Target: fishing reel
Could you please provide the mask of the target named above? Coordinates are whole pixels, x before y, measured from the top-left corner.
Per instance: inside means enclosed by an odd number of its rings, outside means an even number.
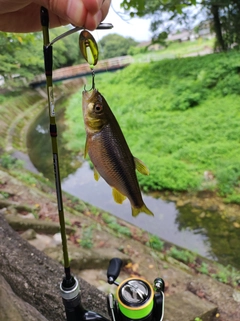
[[[141,278],[130,278],[125,280],[119,284],[115,281],[119,275],[122,264],[121,260],[117,258],[114,258],[110,260],[107,273],[108,283],[117,285],[116,300],[111,292],[109,293],[107,299],[108,310],[112,321],[130,321],[134,320],[149,321],[162,321],[164,314],[164,281],[160,278],[156,278],[154,281],[154,288],[145,280]]]
[[[160,278],[156,278],[154,281],[154,289],[149,282],[141,278],[128,278],[119,284],[116,280],[119,275],[122,265],[122,261],[118,258],[114,258],[110,260],[107,272],[107,277],[108,283],[117,285],[116,300],[112,293],[109,293],[107,297],[107,306],[109,315],[112,321],[162,321],[164,314],[164,281]],[[75,277],[71,277],[68,281],[65,277],[60,287],[62,298],[65,308],[67,319],[67,321],[110,321],[103,316],[95,312],[86,310],[81,303],[79,283]]]

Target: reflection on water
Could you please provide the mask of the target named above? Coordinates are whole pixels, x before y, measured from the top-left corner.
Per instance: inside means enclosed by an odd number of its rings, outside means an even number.
[[[235,222],[224,216],[220,216],[218,212],[209,212],[201,210],[201,209],[193,211],[189,205],[182,207],[180,212],[176,219],[179,229],[185,229],[186,227],[196,232],[197,231],[206,237],[216,258],[218,258],[221,263],[225,265],[231,264],[236,267],[240,268],[240,259],[239,255],[240,247],[239,241],[240,237],[240,229],[235,227]]]
[[[213,258],[223,263],[240,267],[240,260],[238,255],[240,248],[239,242],[240,234],[240,230],[233,227],[232,223],[221,217],[216,213],[194,212],[192,208],[188,207],[184,207],[177,209],[174,202],[170,202],[144,195],[143,198],[148,207],[155,215],[151,217],[145,214],[140,214],[137,218],[131,217],[131,208],[128,199],[121,205],[115,203],[112,196],[110,188],[102,178],[98,182],[94,180],[92,171],[86,161],[82,165],[76,161],[76,156],[70,153],[64,147],[65,144],[61,135],[64,129],[64,124],[63,109],[57,115],[59,156],[62,185],[63,190],[81,199],[131,223],[170,242],[196,252],[201,255],[209,258]],[[49,125],[47,111],[44,111],[32,126],[28,134],[28,143],[29,155],[36,168],[52,181],[53,179],[53,172],[51,142],[48,129]]]
[[[45,177],[49,178],[52,182],[54,180],[51,141],[49,133],[49,124],[48,109],[46,108],[39,116],[35,122],[31,126],[28,133],[27,137],[27,141],[28,153],[31,160],[34,165],[38,170],[38,171],[43,173]],[[66,150],[64,141],[62,135],[61,135],[65,128],[64,121],[64,110],[62,107],[56,114],[57,127],[58,135],[58,146],[59,158],[61,177],[63,178],[67,176],[74,171],[82,164],[76,159],[75,155]]]

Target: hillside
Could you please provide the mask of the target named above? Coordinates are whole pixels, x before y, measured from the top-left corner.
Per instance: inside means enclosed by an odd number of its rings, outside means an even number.
[[[227,54],[214,54],[198,57],[192,57],[154,62],[133,64],[121,71],[96,75],[96,86],[106,99],[118,120],[133,154],[144,161],[150,169],[150,176],[146,177],[139,174],[139,181],[144,191],[196,191],[209,190],[224,198],[225,202],[240,203],[239,188],[240,167],[239,144],[240,130],[239,126],[240,118],[239,108],[240,104],[240,61],[238,52],[232,52]],[[69,149],[79,152],[79,142],[84,142],[85,133],[82,125],[83,121],[79,105],[81,90],[71,98],[66,113],[68,128],[65,134]]]

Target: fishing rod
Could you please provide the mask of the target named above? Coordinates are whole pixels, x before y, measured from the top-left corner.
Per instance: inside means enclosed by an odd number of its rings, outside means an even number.
[[[55,116],[55,107],[53,91],[52,69],[53,61],[53,44],[57,41],[79,30],[84,29],[80,35],[80,49],[82,54],[89,64],[92,71],[92,86],[91,90],[95,88],[94,77],[94,65],[96,65],[98,58],[98,51],[96,42],[92,35],[82,27],[76,27],[57,37],[50,43],[49,32],[49,21],[48,10],[42,6],[40,12],[43,37],[43,45],[44,61],[47,89],[51,141],[52,145],[53,164],[57,199],[62,245],[64,268],[65,275],[60,285],[60,290],[66,314],[67,321],[110,321],[103,316],[95,312],[86,310],[81,303],[80,289],[78,279],[71,274],[68,252],[64,213],[58,155],[57,134],[57,128]],[[114,258],[110,260],[107,272],[107,279],[108,283],[117,285],[116,300],[112,292],[107,295],[107,305],[109,316],[112,321],[162,321],[164,313],[164,281],[160,278],[154,279],[154,287],[144,279],[140,278],[131,278],[124,280],[120,285],[116,280],[119,276],[122,265],[122,261],[118,258]],[[112,24],[101,23],[96,29],[109,29],[113,27]]]

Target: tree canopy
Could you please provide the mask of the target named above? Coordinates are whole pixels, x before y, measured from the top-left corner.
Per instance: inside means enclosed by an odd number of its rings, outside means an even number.
[[[9,84],[14,76],[15,77],[24,78],[28,80],[39,74],[44,72],[42,33],[15,34],[13,33],[0,32],[0,74]],[[59,41],[53,45],[53,68],[59,68],[76,64],[83,62],[78,46],[78,34],[74,34]],[[62,27],[50,30],[50,39],[52,39],[69,29],[66,27]]]
[[[129,37],[126,38],[120,35],[116,34],[110,34],[103,37],[99,42],[100,59],[106,59],[114,57],[123,56],[128,54],[128,49],[129,51],[130,47],[136,46],[137,43],[133,38]]]
[[[169,32],[173,26],[180,25],[192,28],[194,22],[204,20],[210,20],[210,26],[216,35],[216,48],[219,50],[227,50],[236,44],[240,45],[240,37],[239,33],[240,27],[240,0],[159,0],[154,0],[150,1],[146,0],[122,0],[121,5],[130,15],[132,17],[137,16],[141,17],[145,16],[152,17],[151,29],[153,32],[153,39],[161,41],[161,33],[165,31]]]

